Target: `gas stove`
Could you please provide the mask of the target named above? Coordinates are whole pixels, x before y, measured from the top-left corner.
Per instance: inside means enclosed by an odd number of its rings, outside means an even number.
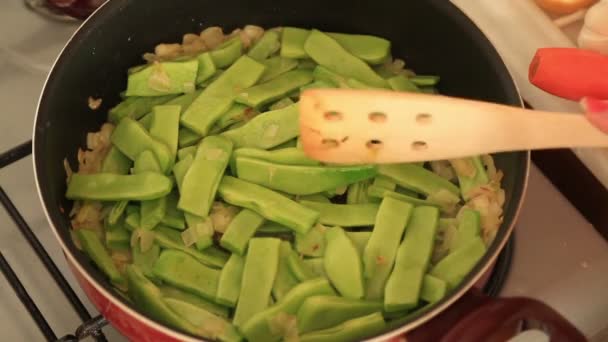
[[[5,0],[0,7],[0,32],[7,32],[0,36],[0,100],[4,111],[0,132],[0,198],[5,210],[0,209],[0,268],[5,276],[0,278],[0,324],[3,340],[24,340],[31,341],[60,339],[74,341],[87,335],[86,329],[94,331],[105,323],[80,289],[71,274],[44,215],[36,190],[32,166],[30,141],[36,105],[41,88],[56,56],[77,27],[77,22],[50,19],[30,11],[21,0]],[[546,302],[572,322],[593,341],[608,341],[608,297],[604,294],[608,285],[608,245],[598,230],[608,228],[599,226],[593,216],[581,214],[585,207],[581,202],[571,202],[559,191],[565,187],[554,177],[559,170],[551,170],[546,155],[534,155],[538,165],[532,167],[529,188],[514,236],[510,258],[504,256],[500,269],[491,279],[488,291],[504,296],[523,296],[536,298]],[[126,340],[110,326],[106,326],[94,338],[98,340],[121,341]],[[597,182],[590,172],[580,181]],[[485,15],[481,10],[469,15],[479,17]],[[532,340],[531,336],[517,341]]]

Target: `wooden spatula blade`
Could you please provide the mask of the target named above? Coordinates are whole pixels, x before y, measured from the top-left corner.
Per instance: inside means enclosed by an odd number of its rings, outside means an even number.
[[[485,102],[460,99],[445,96],[376,90],[326,89],[312,89],[302,93],[300,97],[300,125],[302,146],[307,156],[323,162],[349,164],[413,162],[447,159],[497,152],[559,147],[608,146],[608,136],[597,130],[580,114],[543,112]]]

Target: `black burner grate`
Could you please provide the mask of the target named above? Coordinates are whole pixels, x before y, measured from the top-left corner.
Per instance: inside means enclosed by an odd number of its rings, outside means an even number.
[[[96,341],[107,341],[101,329],[108,323],[102,316],[91,317],[86,309],[33,232],[2,187],[0,185],[0,201],[20,231],[24,236],[53,279],[64,294],[74,310],[76,311],[83,322],[74,332],[57,339],[56,335],[34,302],[9,264],[0,251],[0,269],[22,303],[28,311],[42,333],[48,341],[78,341],[91,335]],[[489,281],[483,290],[487,295],[496,296],[500,293],[509,271],[513,252],[513,236],[499,257],[493,271]],[[32,154],[32,142],[28,141],[9,150],[0,155],[0,169]]]
[[[76,294],[49,255],[25,220],[2,187],[0,185],[0,201],[16,225],[60,289],[83,322],[81,326],[76,329],[74,333],[62,337],[59,341],[77,341],[91,335],[97,341],[107,341],[101,329],[107,323],[103,317],[99,316],[92,318]],[[9,264],[0,251],[0,269],[22,303],[28,311],[44,336],[50,341],[57,341],[56,335],[34,302]],[[0,156],[0,169],[32,154],[32,142],[28,141],[11,149]]]

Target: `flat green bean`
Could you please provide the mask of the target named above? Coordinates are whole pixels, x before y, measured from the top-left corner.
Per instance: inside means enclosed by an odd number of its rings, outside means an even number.
[[[198,69],[196,79],[195,81],[198,86],[214,75],[217,69],[214,63],[210,52],[204,52],[197,57],[198,61]]]
[[[108,152],[102,163],[100,172],[105,173],[128,174],[130,169],[132,165],[132,161],[117,148],[113,145]]]
[[[319,222],[325,225],[333,226],[350,227],[370,226],[375,224],[379,206],[379,204],[370,203],[366,204],[343,204],[325,203],[300,200],[301,204],[320,213]]]
[[[355,231],[351,232],[347,231],[346,233],[349,238],[350,238],[357,250],[360,256],[364,256],[364,251],[371,236],[372,232],[370,231]]]
[[[203,217],[207,216],[212,204],[221,179],[227,166],[232,150],[232,142],[224,137],[218,136],[210,136],[203,139],[198,148],[193,162],[184,177],[180,193],[180,198],[178,204],[178,208],[184,211]]]
[[[324,255],[325,249],[325,233],[327,228],[322,225],[318,224],[310,229],[306,234],[295,234],[295,247],[298,253],[306,256],[315,257],[320,257]]]
[[[149,132],[151,136],[156,139],[167,145],[173,159],[175,159],[178,145],[178,140],[179,122],[181,110],[181,106],[173,105],[154,106]]]
[[[133,264],[126,267],[126,277],[128,284],[128,294],[131,299],[141,310],[152,318],[173,327],[179,328],[193,334],[197,334],[197,327],[177,314],[163,301],[161,292],[151,281],[147,279],[139,268]]]
[[[136,243],[132,248],[133,264],[137,266],[142,271],[144,275],[150,279],[155,280],[157,279],[153,272],[153,267],[160,255],[160,247],[158,244],[154,243],[149,249],[144,252],[141,251],[141,247],[139,243]]]
[[[178,192],[172,191],[167,197],[165,216],[162,218],[161,222],[167,226],[176,229],[181,230],[185,229],[185,222],[184,213],[177,209],[177,204],[179,197]]]
[[[294,59],[277,56],[273,57],[260,62],[266,66],[266,68],[259,81],[261,84],[298,67],[298,61]]]
[[[317,257],[319,258],[311,258],[303,259],[302,262],[304,266],[305,266],[310,270],[312,274],[316,275],[318,277],[327,277],[327,276],[324,269],[324,262],[322,257]]]
[[[120,201],[113,203],[112,208],[109,213],[107,219],[108,223],[112,226],[117,224],[120,219],[122,218],[124,211],[125,213],[126,208],[129,203],[129,201],[123,200],[124,201]]]
[[[226,67],[234,63],[242,54],[242,43],[240,37],[237,36],[221,44],[214,50],[210,51],[210,55],[212,60],[214,64],[218,69]]]
[[[114,284],[124,287],[125,283],[125,280],[123,276],[116,267],[113,261],[96,232],[82,228],[75,231],[83,250],[103,273],[107,275]]]
[[[208,266],[215,268],[222,268],[229,258],[229,255],[225,252],[216,248],[212,247],[207,248],[201,251],[190,247],[186,247],[183,242],[179,231],[159,225],[152,231],[155,235],[155,240],[162,248],[178,250],[191,256],[200,262]]]
[[[380,311],[372,314],[349,320],[337,326],[323,330],[313,331],[299,336],[299,342],[324,342],[347,341],[355,341],[370,337],[380,333],[385,329],[386,324]]]
[[[449,254],[441,260],[431,269],[430,274],[447,282],[449,288],[451,289],[457,286],[462,280],[473,268],[485,253],[486,247],[483,241],[480,237],[478,237],[468,241],[459,248]]]
[[[256,113],[255,110],[245,105],[238,103],[233,103],[231,107],[218,119],[214,126],[214,130],[223,130],[227,128],[232,125],[246,121]]]
[[[287,258],[287,264],[289,269],[294,276],[298,281],[303,282],[315,278],[315,275],[304,265],[302,260],[298,254],[295,251],[291,250]]]
[[[237,302],[241,289],[241,284],[245,260],[242,256],[233,253],[230,258],[222,270],[220,275],[218,289],[215,299],[215,301],[221,304],[232,308],[236,307]]]
[[[145,172],[151,172],[162,173],[160,166],[153,152],[149,150],[145,150],[139,154],[135,160],[134,165],[132,170],[132,174],[137,174]]]
[[[229,316],[229,308],[207,300],[199,296],[181,290],[171,286],[164,285],[160,287],[160,290],[164,299],[173,299],[188,303],[194,305],[221,317],[228,318]]]
[[[301,87],[313,81],[312,72],[305,70],[292,70],[276,77],[268,81],[244,90],[236,96],[235,101],[252,107],[257,108],[281,98],[292,91],[300,88]]]
[[[424,275],[429,265],[432,251],[434,245],[439,216],[439,211],[437,208],[420,206],[415,208],[412,213],[410,221],[407,227],[403,241],[399,247],[394,269],[387,281],[384,296],[384,303],[385,311],[389,312],[393,312],[412,308],[418,305]]]
[[[234,97],[244,89],[249,88],[257,82],[263,73],[265,66],[246,56],[242,56],[202,92],[186,110],[183,114],[181,120],[181,124],[201,135],[207,135],[209,131],[218,119],[229,109],[233,102]]]
[[[253,236],[255,232],[264,222],[264,217],[249,209],[243,209],[234,217],[220,240],[220,245],[230,251],[241,256],[244,255],[248,242]]]
[[[386,196],[382,201],[377,212],[376,221],[370,238],[366,246],[363,254],[364,274],[366,282],[366,298],[372,300],[381,300],[384,296],[385,285],[393,267],[400,242],[409,220],[413,209],[413,205]]]
[[[380,64],[386,61],[390,56],[391,43],[387,40],[379,37],[369,35],[349,34],[328,32],[327,35],[334,39],[343,47],[352,54],[365,61],[370,64]]]
[[[319,216],[318,212],[307,208],[273,191],[252,183],[247,182],[230,176],[224,176],[218,188],[218,194],[228,203],[253,210],[267,219],[281,224],[290,228],[299,233],[306,233],[314,224],[317,220]]]
[[[304,49],[309,56],[319,64],[328,68],[343,76],[353,78],[372,86],[386,88],[388,84],[384,79],[374,72],[374,70],[362,60],[350,53],[331,37],[320,31],[313,29],[305,42]]]
[[[116,228],[112,230],[105,230],[105,244],[107,248],[111,250],[122,251],[129,250],[130,246],[130,232],[123,227],[119,227],[121,228]]]
[[[185,157],[189,155],[193,157],[194,158],[197,148],[197,146],[190,146],[179,149],[177,152],[177,156],[179,162],[180,161],[184,159]]]
[[[129,75],[127,85],[126,96],[159,96],[171,94],[179,94],[194,91],[198,67],[198,62],[195,58],[181,62],[165,62],[155,63]]]
[[[376,301],[358,300],[335,296],[313,296],[306,299],[299,308],[297,312],[298,333],[303,334],[307,332],[329,328],[340,324],[348,320],[378,312],[382,310],[383,306],[382,302]]]
[[[245,260],[240,292],[236,309],[234,315],[233,322],[237,327],[241,327],[252,317],[257,313],[262,311],[268,307],[269,302],[274,279],[276,275],[278,266],[280,240],[272,238],[253,238],[250,242],[247,254]]]
[[[276,110],[284,108],[295,103],[292,99],[288,97],[285,97],[271,104],[268,108],[270,110]]]
[[[166,195],[171,191],[172,183],[168,177],[157,173],[150,172],[147,172],[135,175],[119,175],[106,173],[88,174],[73,174],[67,186],[66,197],[70,199],[94,200],[107,201],[136,200],[136,201],[149,200],[162,197]]]
[[[222,133],[222,135],[232,140],[235,144],[235,148],[248,147],[267,149],[277,146],[294,138],[299,135],[299,121],[298,103],[292,105],[281,109],[263,113],[255,117],[242,126]]]
[[[341,295],[348,298],[359,299],[363,297],[365,292],[364,287],[362,265],[361,260],[355,247],[351,240],[347,237],[343,229],[339,227],[334,227],[329,229],[325,234],[326,238],[326,248],[324,258],[324,268],[328,277]]]
[[[202,136],[186,127],[180,127],[178,134],[178,145],[180,148],[185,147],[191,146],[197,144],[202,138]]]
[[[271,151],[255,148],[240,148],[235,150],[231,159],[231,170],[233,174],[237,174],[236,163],[236,159],[240,157],[252,158],[273,163],[289,165],[316,166],[321,165],[318,161],[308,158],[302,150],[297,148],[292,147],[290,148],[285,148]]]
[[[279,39],[280,38],[278,33],[273,31],[266,31],[260,39],[252,46],[248,52],[248,56],[260,62],[261,62],[279,50],[281,45]]]
[[[168,306],[172,310],[184,319],[195,325],[197,328],[197,335],[210,339],[217,340],[224,342],[235,342],[243,340],[236,328],[225,319],[214,314],[200,307],[187,302],[172,298],[163,298],[163,300]]]
[[[422,286],[420,294],[420,298],[425,301],[429,303],[434,303],[438,301],[444,297],[447,291],[447,283],[440,279],[428,274],[427,273],[424,277]]]
[[[420,89],[406,77],[402,75],[398,75],[388,79],[387,81],[392,89],[396,91],[413,92],[420,92]]]
[[[201,263],[188,254],[178,250],[166,249],[160,255],[153,267],[153,274],[168,284],[180,289],[193,293],[209,300],[214,300],[217,291],[220,275],[220,271],[209,267]]]
[[[141,202],[140,215],[140,228],[150,230],[157,226],[162,220],[165,217],[167,205],[167,197],[165,196],[160,198]]]
[[[109,110],[108,117],[108,121],[116,124],[120,122],[123,118],[128,117],[135,120],[139,119],[151,111],[154,106],[163,104],[177,97],[174,95],[164,95],[166,96],[150,97],[128,97],[117,105]]]
[[[476,210],[465,208],[460,213],[458,225],[456,235],[450,247],[450,251],[454,251],[463,246],[467,242],[475,238],[480,236],[481,228],[480,217],[480,213]]]
[[[281,57],[292,58],[307,58],[308,56],[304,49],[304,45],[311,31],[304,29],[292,27],[284,27],[282,31],[282,36],[281,38],[282,42],[280,52]]]
[[[412,190],[428,195],[435,194],[442,190],[446,190],[450,193],[459,197],[460,189],[448,180],[418,165],[403,163],[405,164],[386,164],[378,166],[378,172],[382,175],[386,176],[393,180],[399,185]]]
[[[280,301],[289,291],[299,283],[299,281],[292,273],[289,268],[287,261],[288,257],[292,254],[292,250],[291,245],[288,241],[281,241],[279,252],[279,261],[276,275],[274,281],[272,289],[272,294],[275,299]]]
[[[238,178],[264,186],[271,189],[285,192],[289,194],[300,195],[305,195],[318,193],[342,187],[352,183],[370,178],[376,175],[376,168],[373,166],[341,166],[337,167],[311,166],[283,165],[245,157],[237,157],[235,162]],[[302,182],[305,178],[307,182]]]
[[[265,342],[277,341],[283,338],[288,339],[296,334],[294,321],[295,315],[302,304],[308,297],[318,295],[334,295],[335,292],[327,280],[323,278],[315,278],[299,284],[290,290],[287,295],[271,307],[254,315],[241,327],[241,331],[249,341],[267,341]],[[293,318],[289,320],[291,315]]]
[[[163,172],[169,171],[173,163],[170,150],[165,144],[153,138],[140,123],[128,117],[121,120],[112,133],[111,140],[114,145],[123,153],[132,160],[135,160],[142,151],[149,150],[153,152]]]

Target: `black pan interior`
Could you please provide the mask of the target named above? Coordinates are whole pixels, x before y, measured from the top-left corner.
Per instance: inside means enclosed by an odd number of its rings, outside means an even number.
[[[84,24],[62,53],[50,75],[42,95],[35,125],[35,166],[44,204],[54,225],[71,252],[88,272],[107,289],[112,289],[104,277],[73,244],[70,238],[68,212],[72,205],[64,198],[65,174],[62,162],[66,156],[74,170],[77,166],[75,155],[78,148],[86,146],[86,132],[97,130],[106,119],[107,110],[119,101],[118,93],[126,88],[126,68],[142,63],[141,54],[152,51],[155,45],[162,42],[180,42],[184,33],[199,32],[207,26],[218,25],[228,31],[246,24],[256,24],[267,28],[285,25],[352,33],[366,33],[388,38],[393,44],[393,55],[404,59],[409,67],[421,74],[438,74],[442,78],[440,91],[445,94],[520,106],[520,98],[509,74],[496,52],[488,41],[460,11],[446,0],[402,1],[378,0],[373,1],[333,0],[282,1],[266,0],[249,1],[229,0],[216,1],[202,0],[114,0],[109,2]],[[528,163],[527,152],[500,154],[497,159],[498,167],[505,172],[504,186],[507,192],[504,224],[486,258],[471,275],[476,274],[507,235],[507,227],[512,224],[518,204],[521,200]],[[103,99],[101,109],[94,111],[88,108],[87,101],[89,96]],[[121,297],[116,297],[128,305]]]

